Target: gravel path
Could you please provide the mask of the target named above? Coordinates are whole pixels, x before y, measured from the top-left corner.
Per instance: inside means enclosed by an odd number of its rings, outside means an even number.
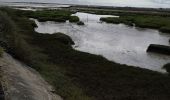
[[[52,93],[51,91],[53,90],[51,86],[41,77],[39,73],[29,67],[28,67],[20,62],[11,57],[9,54],[5,53],[4,54],[2,58],[0,58],[0,64],[2,71],[3,78],[3,82],[2,82],[5,88],[5,92],[6,98],[8,100],[62,100],[62,98],[61,97],[57,95]]]

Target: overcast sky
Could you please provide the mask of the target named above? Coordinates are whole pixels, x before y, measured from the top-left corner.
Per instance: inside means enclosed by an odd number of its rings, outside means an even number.
[[[151,7],[164,8],[168,8],[166,7],[170,8],[170,0],[0,0],[1,1],[5,1],[5,2],[9,1],[16,2],[46,2],[50,3],[48,2],[52,3],[53,2],[58,3],[62,3],[66,4],[64,3],[80,4],[90,4],[95,5],[93,4],[102,5],[117,6],[126,6],[141,7]]]

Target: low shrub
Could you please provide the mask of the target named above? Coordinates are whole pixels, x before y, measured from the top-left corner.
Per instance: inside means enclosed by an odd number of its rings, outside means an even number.
[[[79,22],[80,20],[78,16],[70,16],[69,21],[72,22]]]

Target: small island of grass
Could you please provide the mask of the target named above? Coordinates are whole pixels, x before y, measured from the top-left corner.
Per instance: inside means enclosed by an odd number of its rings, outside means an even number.
[[[69,10],[65,10],[59,9],[61,10],[47,10],[33,11],[19,11],[17,12],[24,16],[27,16],[29,18],[33,18],[37,19],[41,22],[49,21],[62,22],[67,22],[65,21],[70,20],[72,22],[78,22],[79,20],[80,19],[76,16],[70,16],[76,12],[74,12]]]
[[[80,21],[79,17],[75,16],[70,16],[69,21],[70,22],[79,22]]]

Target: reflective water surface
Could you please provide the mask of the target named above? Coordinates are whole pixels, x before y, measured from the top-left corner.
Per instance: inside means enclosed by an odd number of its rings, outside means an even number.
[[[35,21],[38,26],[38,28],[34,29],[38,32],[43,33],[49,33],[51,34],[57,32],[62,32],[68,35],[74,40],[76,44],[74,47],[77,50],[86,52],[103,56],[109,60],[114,61],[118,63],[136,66],[149,69],[156,71],[163,72],[165,72],[162,68],[163,65],[169,62],[170,62],[170,56],[162,55],[160,54],[146,53],[146,50],[150,43],[151,44],[156,44],[169,45],[169,43],[170,35],[164,33],[160,33],[156,30],[131,27],[121,24],[115,25],[117,24],[110,24],[102,23],[99,21],[100,17],[106,17],[110,15],[96,15],[92,14],[82,13],[81,14],[80,12],[75,14],[80,17],[81,20],[85,22],[85,26],[79,26],[73,23],[66,22],[66,23],[49,22],[38,22],[36,19]],[[112,16],[115,17],[119,17],[117,16]]]

